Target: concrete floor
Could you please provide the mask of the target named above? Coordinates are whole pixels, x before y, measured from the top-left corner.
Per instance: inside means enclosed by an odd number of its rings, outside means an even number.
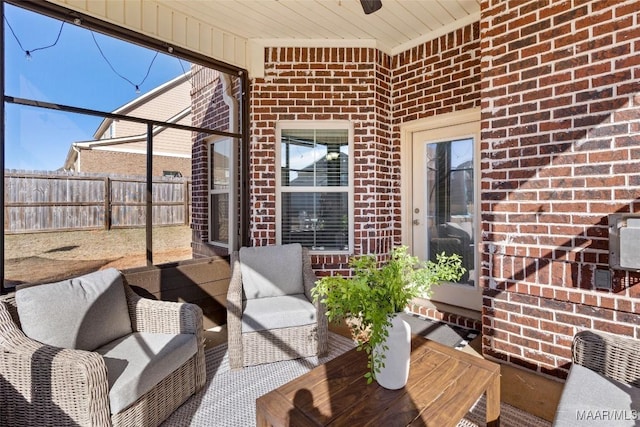
[[[553,421],[563,386],[562,382],[551,379],[521,368],[502,364],[501,369],[501,401],[509,404],[548,421]],[[205,347],[210,348],[226,341],[228,336],[225,325],[205,331]],[[481,335],[472,341],[462,351],[481,357]],[[346,325],[330,325],[330,331],[350,337],[350,331]]]

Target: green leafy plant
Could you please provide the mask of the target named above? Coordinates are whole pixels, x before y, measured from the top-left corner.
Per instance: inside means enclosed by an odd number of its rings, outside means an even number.
[[[384,351],[388,348],[383,344],[388,336],[388,328],[391,323],[391,316],[403,310],[414,297],[430,296],[432,286],[445,282],[458,281],[466,270],[462,265],[462,258],[456,254],[447,256],[443,253],[437,255],[436,261],[421,262],[418,258],[409,254],[407,246],[400,246],[393,249],[387,262],[379,265],[374,255],[369,254],[351,258],[352,277],[345,277],[341,275],[321,277],[312,290],[314,301],[320,300],[327,307],[327,316],[330,321],[347,321],[358,344],[358,350],[365,350],[368,355],[368,371],[365,375],[369,384],[384,365],[383,355],[373,351],[379,344]]]

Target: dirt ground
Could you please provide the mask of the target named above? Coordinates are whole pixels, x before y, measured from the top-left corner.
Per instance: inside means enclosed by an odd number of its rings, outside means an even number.
[[[146,233],[144,228],[125,229],[58,232],[51,233],[47,232],[26,234],[5,235],[5,285],[9,286],[21,283],[38,283],[59,280],[109,267],[113,267],[121,269],[146,265]],[[191,230],[187,225],[173,227],[156,227],[153,232],[153,260],[154,264],[191,258]]]

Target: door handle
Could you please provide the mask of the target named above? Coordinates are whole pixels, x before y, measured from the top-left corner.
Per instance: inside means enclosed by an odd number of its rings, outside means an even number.
[[[413,225],[419,225],[420,223],[419,219],[414,219],[413,221]]]

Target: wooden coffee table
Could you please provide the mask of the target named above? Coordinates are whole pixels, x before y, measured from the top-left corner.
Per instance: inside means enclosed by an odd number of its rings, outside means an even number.
[[[363,375],[366,371],[367,360],[365,351],[358,352],[354,349],[347,352],[257,399],[256,404],[256,418],[258,426],[353,426],[455,426],[464,417],[475,402],[486,392],[486,417],[488,426],[499,426],[500,408],[500,368],[498,364],[445,346],[415,335],[412,340],[411,366],[408,384],[401,390],[387,390],[374,382],[368,385]]]

